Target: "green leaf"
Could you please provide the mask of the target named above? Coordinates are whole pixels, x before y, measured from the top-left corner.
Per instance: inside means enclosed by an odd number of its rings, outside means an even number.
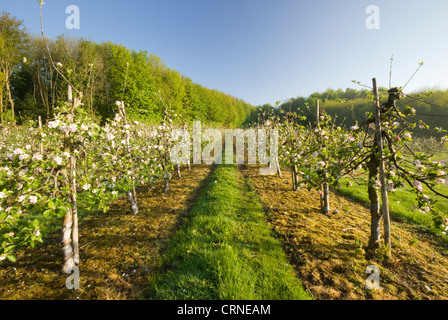
[[[7,255],[7,259],[12,262],[14,262],[12,263],[16,262],[17,258],[13,255]]]
[[[46,217],[48,217],[55,211],[51,210],[47,210],[43,212],[43,216]]]

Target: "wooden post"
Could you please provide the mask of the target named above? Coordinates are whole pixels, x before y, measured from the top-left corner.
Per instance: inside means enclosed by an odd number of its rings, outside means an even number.
[[[319,117],[320,111],[320,103],[318,99],[316,102],[316,126],[319,130],[320,126],[320,115]],[[320,196],[320,203],[321,211],[323,212],[324,205],[323,196],[323,185],[321,185]]]
[[[77,200],[76,177],[76,156],[73,154],[71,154],[70,159],[70,164],[71,170],[70,174],[71,182],[71,201],[73,208],[72,207],[73,222],[72,237],[74,260],[75,264],[79,264],[80,260],[79,251],[79,232],[78,219]]]
[[[382,132],[381,117],[379,96],[376,78],[373,78],[373,88],[375,100],[375,114],[377,143],[379,156],[379,170],[381,186],[381,197],[382,203],[381,208],[382,214],[384,218],[384,235],[385,243],[388,249],[392,248],[391,247],[390,238],[390,220],[388,200],[388,194],[386,186],[386,180],[385,167],[383,157],[383,149]]]
[[[72,213],[72,219],[73,221],[72,234],[73,256],[75,264],[79,264],[80,259],[79,256],[79,230],[78,221],[77,198],[76,175],[76,157],[72,146],[69,147],[70,157],[70,177],[71,201],[73,208],[71,209]],[[70,105],[71,112],[68,116],[68,122],[70,123],[74,121],[74,110],[75,106],[74,104],[72,86],[68,83],[68,101]]]
[[[43,147],[42,137],[41,136],[41,140],[39,144],[39,151],[42,156],[44,152]],[[38,120],[39,129],[42,130],[42,124],[41,115],[40,117],[39,115]]]
[[[189,140],[188,127],[187,123],[184,120],[184,124],[183,128],[185,131],[185,139],[188,140]],[[188,158],[188,162],[187,164],[188,170],[191,170],[191,166],[190,161],[191,163],[190,159],[191,161],[191,156],[190,154]]]
[[[293,191],[297,191],[295,181],[294,166],[291,166],[291,171],[292,183],[292,187]]]
[[[326,181],[323,185],[323,204],[322,213],[325,214],[329,214],[330,210],[330,206],[329,197],[330,194],[329,189],[329,185]]]
[[[126,192],[128,201],[130,205],[131,209],[131,213],[134,215],[138,215],[138,210],[137,197],[135,185],[133,185],[131,190]],[[119,106],[119,112],[124,120],[126,125],[128,122],[125,110],[124,102],[122,100]],[[131,152],[129,140],[129,134],[130,133],[126,132],[126,139],[125,139],[127,151],[129,156],[131,155]],[[131,168],[132,178],[134,178],[134,172],[133,168]]]
[[[325,181],[321,186],[320,202],[321,204],[321,212],[324,214],[329,214],[330,209],[329,198],[329,184]],[[316,122],[317,128],[320,128],[320,102],[318,99],[316,102]]]
[[[71,198],[70,200],[73,206],[72,210],[73,220],[72,239],[73,247],[73,258],[76,264],[79,264],[79,237],[78,214],[78,208],[76,184],[76,157],[72,146],[70,146],[70,180]],[[69,123],[74,121],[74,114],[76,105],[73,100],[73,88],[69,83],[67,91],[67,99],[70,106],[71,113],[67,116]]]
[[[70,84],[68,86],[68,101],[70,104],[73,103],[72,92],[72,88]]]

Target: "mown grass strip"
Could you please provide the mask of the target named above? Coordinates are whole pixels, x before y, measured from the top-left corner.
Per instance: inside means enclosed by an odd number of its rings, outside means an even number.
[[[428,213],[423,213],[413,208],[417,205],[417,200],[415,199],[415,195],[408,185],[404,188],[401,188],[394,192],[389,192],[389,205],[391,216],[405,222],[420,226],[429,230],[439,236],[446,238],[446,235],[442,234],[440,229],[436,229],[433,221],[433,217]],[[350,180],[346,179],[341,182],[341,187],[336,192],[368,205],[370,204],[367,191],[367,186],[365,178],[359,178],[360,184],[347,185]],[[439,197],[435,205],[435,209],[445,214],[448,212],[448,200]],[[448,194],[448,186],[440,185],[435,188],[440,192],[444,194]],[[431,195],[431,191],[427,194]]]
[[[205,187],[191,211],[189,219],[173,237],[164,256],[164,266],[166,271],[151,279],[149,289],[151,298],[161,300],[233,300],[292,300],[310,299],[310,295],[305,291],[296,277],[292,266],[288,264],[280,242],[275,237],[266,223],[263,209],[257,196],[245,186],[235,166],[222,165],[217,167],[211,176],[209,184]]]

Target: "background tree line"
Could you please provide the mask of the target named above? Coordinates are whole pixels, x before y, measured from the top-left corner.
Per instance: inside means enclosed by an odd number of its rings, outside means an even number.
[[[55,64],[50,63],[45,42],[42,37],[30,35],[21,21],[4,11],[0,18],[0,121],[21,123],[27,120],[36,120],[39,115],[45,120],[53,117],[57,107],[67,100],[67,84],[56,70],[57,67],[73,85],[76,91],[82,92],[84,107],[97,121],[105,121],[116,113],[116,100],[125,101],[130,119],[155,123],[162,119],[164,106],[168,107],[181,116],[183,121],[200,120],[204,122],[235,127],[240,126],[246,121],[254,107],[242,100],[214,89],[206,88],[166,66],[159,57],[144,51],[136,51],[111,42],[97,43],[83,39],[76,39],[61,35],[56,40],[46,39]]]
[[[320,103],[320,109],[323,110],[333,118],[336,118],[337,125],[342,125],[350,127],[361,122],[367,112],[373,112],[372,94],[371,90],[363,89],[358,90],[350,88],[337,90],[329,88],[324,92],[316,92],[306,97],[299,96],[274,106],[267,104],[258,107],[251,111],[250,122],[256,122],[259,116],[263,114],[279,114],[279,110],[289,111],[298,113],[307,117],[302,124],[315,123],[316,119],[316,104],[318,99]],[[433,128],[437,127],[448,131],[448,90],[437,89],[433,91],[420,91],[411,93],[407,95],[398,102],[397,106],[402,110],[406,107],[414,108],[416,111],[413,121],[417,124],[422,120],[426,124]],[[425,136],[430,134],[428,130],[415,127],[414,134],[418,136]],[[383,95],[382,102],[387,96],[387,88],[382,87],[378,89]]]

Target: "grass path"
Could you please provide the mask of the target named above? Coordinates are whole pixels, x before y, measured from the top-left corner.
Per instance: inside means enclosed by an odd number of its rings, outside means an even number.
[[[216,167],[208,185],[204,188],[192,209],[188,219],[179,231],[174,235],[164,256],[162,268],[158,277],[152,279],[150,286],[151,298],[156,299],[181,300],[201,300],[205,299],[214,300],[252,300],[265,300],[310,299],[309,294],[303,289],[283,251],[279,240],[275,238],[272,231],[266,222],[264,211],[257,196],[246,183],[235,166],[220,165]]]

